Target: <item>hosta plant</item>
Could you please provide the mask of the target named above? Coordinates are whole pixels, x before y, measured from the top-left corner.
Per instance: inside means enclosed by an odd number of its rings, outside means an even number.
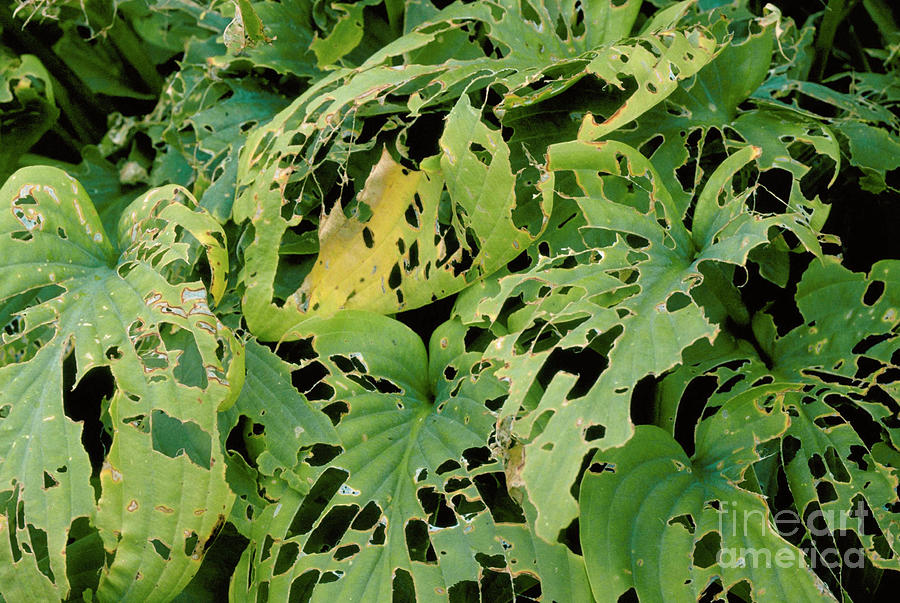
[[[897,218],[898,116],[896,21],[886,1],[830,2],[824,12],[744,0],[499,0],[488,2],[249,0],[194,2],[18,2],[0,9],[0,258],[0,600],[666,601],[871,600],[890,595],[900,579],[900,254],[888,231]]]

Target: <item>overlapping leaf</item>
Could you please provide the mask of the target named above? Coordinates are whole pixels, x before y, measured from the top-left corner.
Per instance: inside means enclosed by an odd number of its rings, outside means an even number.
[[[868,277],[845,269],[831,258],[812,263],[798,286],[797,303],[804,323],[778,338],[770,317],[761,314],[754,319],[756,336],[770,366],[766,366],[752,348],[725,338],[712,349],[699,349],[686,356],[690,364],[663,380],[662,407],[673,408],[680,403],[691,380],[713,375],[718,387],[706,406],[713,408],[738,391],[757,392],[768,386],[756,385],[764,381],[792,382],[805,393],[784,402],[790,421],[781,443],[781,460],[796,509],[805,518],[820,516],[832,545],[837,532],[854,531],[862,551],[876,567],[896,569],[898,562],[897,548],[900,541],[900,515],[895,511],[898,501],[896,468],[885,464],[885,452],[898,448],[900,434],[892,417],[898,401],[897,370],[898,291],[897,262],[885,261],[875,264]],[[767,488],[776,488],[767,478],[761,480]],[[806,530],[821,531],[817,524],[809,524]],[[705,360],[696,363],[698,352]]]
[[[19,57],[9,56],[5,48],[0,47],[0,115],[2,122],[0,129],[0,180],[4,180],[15,170],[18,158],[40,139],[43,134],[53,126],[60,112],[55,105],[53,88],[49,74],[38,58],[32,55],[23,55]]]
[[[696,188],[704,179],[704,169],[701,161],[707,137],[714,144],[719,141],[711,133],[719,132],[726,147],[737,148],[753,145],[763,149],[756,162],[761,170],[784,169],[794,176],[788,191],[776,191],[794,208],[807,207],[810,212],[819,205],[803,198],[799,185],[800,180],[811,168],[801,160],[801,147],[812,146],[819,155],[831,158],[835,175],[840,166],[841,158],[837,138],[824,120],[808,113],[798,112],[781,105],[776,108],[764,105],[751,110],[738,110],[739,105],[752,96],[767,79],[772,56],[784,26],[779,11],[773,10],[763,18],[744,21],[751,32],[743,39],[736,39],[731,31],[716,33],[725,39],[725,47],[705,66],[675,89],[664,101],[640,116],[636,128],[611,133],[586,119],[579,132],[579,138],[595,140],[605,136],[622,141],[646,151],[660,172],[672,183],[671,193],[681,211],[685,211]],[[824,222],[824,214],[816,218]],[[674,186],[678,181],[685,187]],[[688,139],[698,141],[689,145]]]
[[[371,56],[360,68],[337,71],[319,81],[268,124],[251,133],[238,170],[239,191],[233,217],[252,226],[244,247],[244,312],[257,320],[250,328],[262,338],[276,338],[314,307],[312,286],[328,256],[309,235],[314,229],[328,233],[345,217],[348,196],[354,211],[364,210],[352,230],[364,231],[373,190],[390,190],[386,177],[394,175],[378,159],[378,144],[363,124],[380,122],[381,136],[396,145],[399,154],[410,152],[414,138],[420,123],[447,119],[439,158],[420,159],[402,194],[413,194],[412,180],[446,180],[450,203],[441,200],[437,224],[422,224],[422,240],[434,234],[439,256],[460,245],[462,255],[486,254],[447,286],[442,272],[434,270],[413,288],[384,286],[402,294],[369,305],[370,296],[350,284],[339,284],[339,294],[314,310],[329,312],[344,307],[362,307],[377,311],[409,309],[451,293],[500,267],[541,231],[550,205],[534,203],[539,176],[533,168],[524,176],[517,173],[524,165],[520,148],[512,149],[463,97],[489,86],[508,97],[496,110],[497,115],[557,95],[585,75],[624,90],[622,78],[637,78],[641,88],[624,92],[627,108],[605,126],[612,130],[656,104],[680,82],[708,62],[714,50],[713,40],[700,29],[649,33],[639,39],[613,44],[632,29],[639,3],[600,3],[586,11],[580,25],[576,3],[523,3],[503,1],[495,9],[483,4],[452,5]],[[390,258],[367,251],[367,263],[389,272],[411,262],[408,235]],[[453,217],[464,207],[475,225],[475,214],[496,215],[499,229],[489,237],[467,228],[466,219]],[[457,50],[477,24],[487,28],[482,46],[470,45],[461,55]],[[317,213],[323,198],[340,198],[329,203],[327,225]],[[421,205],[429,215],[441,193],[437,189],[430,204],[423,193]],[[367,179],[367,191],[357,191],[351,186],[361,176]],[[468,178],[484,180],[484,188],[467,183]],[[379,205],[392,222],[396,212]],[[508,173],[506,166],[512,151],[517,154]],[[489,166],[487,172],[472,162],[476,159]],[[621,67],[609,68],[611,58],[621,62]],[[548,69],[577,75],[562,77]],[[440,175],[431,176],[440,161]],[[420,228],[411,216],[409,226]]]
[[[345,308],[363,308],[386,313],[419,306],[457,291],[503,266],[533,241],[534,235],[516,225],[513,215],[516,205],[515,179],[509,165],[509,151],[499,133],[485,126],[464,96],[450,114],[440,143],[442,154],[422,162],[422,170],[405,169],[385,151],[358,196],[358,214],[348,219],[337,205],[319,225],[318,257],[304,280],[279,309],[266,302],[271,297],[277,256],[273,254],[281,236],[272,221],[282,221],[279,206],[267,205],[264,191],[245,198],[236,209],[243,216],[256,216],[259,230],[255,249],[248,249],[245,269],[248,292],[244,304],[250,327],[258,336],[276,340],[308,313],[336,311]],[[544,216],[549,212],[551,197],[546,193],[540,208]],[[252,189],[269,188],[264,181]],[[477,155],[475,149],[483,149],[484,156]],[[298,224],[301,215],[291,220]]]
[[[307,493],[319,470],[305,464],[297,465],[298,450],[316,445],[337,445],[338,438],[327,416],[312,407],[292,385],[288,365],[271,351],[251,340],[246,346],[246,374],[244,386],[233,407],[219,417],[220,434],[224,437],[245,417],[245,422],[242,426],[244,439],[259,475],[281,480],[301,494]],[[308,475],[301,474],[304,469]]]
[[[635,150],[618,142],[554,144],[549,153],[549,168],[559,181],[567,170],[574,174],[577,185],[573,192],[587,222],[580,232],[589,248],[541,260],[529,270],[503,277],[493,291],[473,290],[458,301],[456,310],[468,321],[489,325],[500,336],[486,354],[503,367],[498,374],[510,380],[510,395],[499,416],[515,418],[514,437],[525,442],[522,481],[538,512],[538,534],[550,540],[578,514],[574,499],[560,494],[554,484],[574,482],[579,467],[570,460],[584,456],[591,447],[621,445],[632,435],[629,408],[635,384],[646,375],[660,375],[679,364],[682,351],[696,341],[717,336],[716,305],[723,307],[734,294],[730,280],[712,277],[724,266],[744,264],[752,250],[767,243],[771,227],[789,227],[811,250],[818,250],[815,233],[804,223],[804,214],[761,216],[746,206],[754,187],[741,189],[734,176],[760,153],[758,148],[748,147],[726,159],[710,177],[694,206],[692,232],[682,223],[680,209],[652,164]],[[555,350],[571,349],[596,363],[576,380],[550,363]]]

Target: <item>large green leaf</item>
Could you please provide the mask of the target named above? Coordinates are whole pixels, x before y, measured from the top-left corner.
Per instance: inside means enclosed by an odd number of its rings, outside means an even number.
[[[632,586],[641,601],[696,601],[715,579],[726,592],[744,581],[753,600],[767,600],[771,597],[795,601],[833,600],[823,582],[810,570],[802,552],[779,535],[763,496],[740,487],[749,466],[761,458],[757,446],[783,434],[789,423],[783,405],[786,398],[800,394],[775,384],[731,398],[711,417],[701,422],[697,429],[695,454],[690,459],[671,436],[656,426],[637,426],[634,437],[623,446],[595,454],[581,485],[580,535],[594,596],[600,601],[614,601]]]
[[[861,169],[866,176],[861,182],[865,189],[877,193],[884,191],[888,186],[885,180],[886,172],[900,168],[900,136],[884,128],[877,128],[852,119],[838,125],[839,132],[847,137],[851,163]]]
[[[8,205],[0,218],[0,242],[7,266],[0,284],[0,300],[38,289],[49,292],[20,310],[14,331],[4,335],[3,346],[41,333],[41,345],[34,354],[0,368],[0,408],[0,483],[15,512],[7,515],[5,525],[19,534],[3,545],[4,555],[13,559],[3,570],[33,575],[47,597],[80,596],[80,592],[69,592],[66,559],[67,535],[77,518],[89,518],[110,555],[96,591],[101,599],[136,598],[165,599],[180,591],[198,568],[206,540],[230,509],[232,497],[225,481],[225,467],[215,431],[216,409],[229,404],[239,387],[243,369],[236,341],[209,310],[206,285],[189,277],[202,249],[207,257],[213,295],[221,297],[227,265],[222,228],[179,187],[165,187],[134,201],[119,223],[121,250],[114,249],[87,194],[75,180],[55,168],[24,168],[7,181],[0,193]],[[111,398],[104,402],[112,444],[101,465],[93,465],[81,443],[82,428],[68,417],[63,405],[63,362],[70,353],[74,355],[76,384],[92,369],[107,367],[114,382]],[[19,599],[30,582],[0,577],[7,600]],[[73,404],[100,406],[101,400],[88,397]]]
[[[327,416],[310,406],[309,402],[291,384],[290,366],[265,347],[251,340],[246,345],[246,373],[244,385],[233,407],[219,417],[220,432],[224,438],[245,417],[244,438],[258,473],[264,476],[281,479],[298,492],[306,494],[314,479],[316,472],[307,465],[297,465],[298,450],[316,444],[334,445],[338,443],[337,435]],[[308,475],[301,474],[302,470],[308,470]]]
[[[286,99],[265,89],[257,79],[249,76],[241,79],[210,77],[211,73],[220,67],[207,64],[216,48],[208,44],[195,43],[189,49],[185,67],[172,77],[155,111],[144,119],[140,127],[165,145],[164,151],[157,156],[152,181],[159,184],[171,182],[190,185],[203,206],[223,222],[230,216],[234,195],[238,155],[249,127],[269,119],[286,104]]]
[[[484,403],[503,394],[505,388],[488,372],[480,372],[479,354],[464,352],[463,327],[453,321],[438,328],[431,340],[429,355],[418,336],[393,319],[358,311],[344,311],[331,318],[312,318],[304,322],[297,334],[310,343],[315,355],[300,370],[325,372],[315,404],[334,420],[338,446],[300,448],[296,463],[320,476],[305,498],[292,488],[277,489],[269,480],[266,495],[278,500],[253,514],[251,543],[236,570],[231,595],[238,600],[266,596],[277,600],[311,591],[315,600],[384,600],[393,597],[425,599],[469,592],[487,588],[486,575],[500,581],[499,592],[513,592],[540,582],[543,595],[558,600],[582,600],[588,595],[582,562],[562,545],[536,540],[528,528],[530,508],[520,509],[506,496],[499,468],[486,446],[496,418]],[[531,576],[513,580],[509,572]]]

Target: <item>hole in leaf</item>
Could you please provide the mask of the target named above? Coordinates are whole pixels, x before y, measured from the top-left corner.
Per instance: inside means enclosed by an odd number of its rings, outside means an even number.
[[[460,469],[461,465],[457,461],[453,460],[448,460],[441,463],[436,470],[437,474],[439,475]]]
[[[274,540],[268,533],[264,540],[263,545],[261,549],[260,560],[263,561],[267,560],[271,554],[271,548],[274,544]]]
[[[69,581],[70,593],[80,593],[87,589],[96,590],[105,561],[105,553],[102,540],[97,529],[91,525],[89,518],[85,517],[79,517],[74,520],[69,528],[65,551],[66,557],[69,561],[66,565],[66,575]]]
[[[298,509],[284,538],[289,539],[295,536],[305,534],[311,530],[313,525],[334,495],[349,476],[349,472],[329,466],[323,473],[313,486]]]
[[[282,545],[275,562],[273,573],[275,575],[283,574],[292,568],[299,554],[300,550],[298,544],[294,542],[287,542]]]
[[[329,400],[334,396],[335,392],[334,388],[324,381],[320,381],[305,393],[306,398],[310,401],[325,400]]]
[[[322,412],[328,416],[332,420],[333,425],[337,425],[341,421],[342,417],[348,413],[350,409],[348,403],[344,401],[336,401],[322,408]]]
[[[88,454],[94,475],[98,475],[105,456],[112,442],[111,434],[106,430],[100,418],[102,401],[111,398],[116,387],[109,366],[95,367],[88,371],[73,389],[75,378],[75,357],[72,353],[63,363],[63,391],[64,413],[73,421],[78,422],[83,421],[81,441]],[[94,493],[99,497],[99,489]]]
[[[715,564],[721,547],[721,538],[718,532],[714,531],[706,534],[699,540],[695,543],[693,554],[693,565],[702,569],[708,568]]]
[[[727,601],[730,603],[733,601],[752,601],[750,582],[746,579],[740,581],[729,589],[727,595]]]
[[[46,470],[43,473],[43,489],[46,490],[55,487],[59,485],[59,481],[57,480],[50,474]]]
[[[382,510],[374,501],[370,501],[358,514],[351,525],[351,529],[359,531],[367,531],[373,528],[381,518],[382,514]]]
[[[472,483],[470,479],[466,478],[452,478],[447,480],[444,486],[444,491],[449,494],[469,487]]]
[[[337,546],[344,534],[359,511],[359,505],[337,505],[332,507],[309,537],[304,545],[304,552],[308,554],[326,552]]]
[[[846,458],[850,461],[856,464],[858,469],[865,472],[868,468],[868,463],[863,459],[868,453],[865,447],[858,445],[850,445],[850,455]]]
[[[615,463],[599,462],[594,462],[589,465],[588,470],[590,473],[597,474],[602,474],[607,472],[614,474],[615,472]]]
[[[417,601],[414,583],[412,578],[408,571],[401,568],[395,568],[392,583],[392,603],[414,603]]]
[[[663,136],[658,134],[648,140],[640,146],[639,150],[642,155],[649,158],[653,155],[653,154],[665,140]]]
[[[208,386],[207,373],[193,333],[169,323],[162,323],[159,328],[166,350],[177,353],[177,363],[173,373],[175,378],[180,382],[188,386],[204,389]]]
[[[50,565],[50,561],[47,534],[45,530],[37,528],[29,523],[27,526],[29,537],[32,549],[31,552],[34,556],[39,571],[47,577],[50,581],[55,583],[55,578]],[[27,546],[24,541],[21,546],[27,550]]]
[[[337,561],[341,561],[357,554],[361,550],[359,546],[355,544],[348,545],[342,546],[336,549],[332,557]]]
[[[474,447],[463,450],[463,456],[466,462],[467,471],[471,471],[487,464],[495,462],[488,447]],[[442,474],[441,467],[449,463],[455,463],[455,461],[448,461],[438,467],[438,474]]]
[[[631,587],[624,593],[618,598],[617,603],[639,603],[636,591],[634,587]]]
[[[384,521],[381,521],[376,527],[372,535],[372,536],[369,540],[369,544],[376,545],[383,545],[385,541],[385,537],[386,525]]]
[[[839,456],[836,450],[833,446],[830,446],[826,449],[824,457],[829,470],[834,479],[840,482],[846,483],[850,483],[850,476]]]
[[[817,496],[821,504],[823,504],[837,500],[838,496],[832,483],[824,480],[818,482],[816,485]]]
[[[509,494],[507,487],[505,473],[498,473],[483,474],[474,476],[473,480],[482,500],[487,506],[495,522],[502,523],[525,523],[525,518],[523,510],[519,505]]]
[[[863,303],[868,306],[872,306],[876,304],[883,294],[885,289],[885,282],[876,280],[870,283],[867,288],[863,297]]]
[[[687,295],[680,292],[676,292],[670,295],[666,301],[666,310],[669,312],[674,312],[690,305],[692,299]]]
[[[671,518],[668,522],[668,525],[682,525],[688,532],[692,534],[695,532],[696,526],[692,515],[688,514],[683,514]]]
[[[211,436],[193,421],[183,422],[176,418],[171,417],[163,411],[153,409],[150,422],[153,449],[171,458],[176,458],[185,453],[192,462],[205,469],[209,469],[211,460]]]
[[[199,538],[195,531],[191,531],[189,535],[185,540],[184,549],[184,554],[191,557],[196,549]]]
[[[311,598],[313,589],[318,581],[319,575],[318,570],[310,570],[305,572],[292,581],[288,599],[288,603],[307,603]]]
[[[428,525],[440,528],[452,527],[458,524],[454,511],[447,504],[446,495],[436,492],[433,486],[417,490],[417,496],[423,509],[428,515]]]
[[[818,454],[813,454],[808,460],[808,467],[813,478],[818,479],[822,478],[826,472],[826,468],[823,462],[822,457]]]
[[[407,208],[404,215],[406,221],[412,228],[417,229],[419,228],[419,221],[418,214],[415,209],[414,205],[410,204]]]
[[[584,437],[585,441],[590,442],[604,437],[606,429],[604,425],[596,424],[597,425],[592,425],[585,430]]]
[[[846,422],[842,417],[836,414],[817,417],[814,421],[816,425],[824,430],[828,430],[834,427],[845,424]]]
[[[329,374],[325,365],[318,361],[308,363],[291,372],[292,385],[301,392],[308,392],[325,377]]]
[[[304,461],[312,467],[322,466],[328,463],[340,454],[344,450],[339,446],[335,446],[321,443],[317,443],[310,448],[310,452],[308,456]]]
[[[783,463],[785,466],[789,465],[794,458],[801,447],[801,443],[799,439],[791,435],[786,435],[782,443],[782,451]]]
[[[532,260],[530,255],[525,250],[507,264],[507,269],[511,272],[518,272],[526,270],[531,266]]]
[[[410,561],[416,561],[431,564],[437,564],[437,559],[436,554],[430,540],[426,523],[417,519],[411,519],[406,523],[405,530],[405,535],[408,554]]]
[[[171,551],[171,547],[166,546],[161,540],[157,539],[151,539],[150,541],[155,551],[159,556],[165,560],[169,560]]]

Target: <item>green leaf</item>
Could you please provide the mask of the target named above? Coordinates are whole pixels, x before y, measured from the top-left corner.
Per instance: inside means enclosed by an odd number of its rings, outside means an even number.
[[[63,170],[78,180],[89,196],[101,220],[104,230],[111,238],[111,243],[118,246],[118,242],[115,238],[121,212],[134,200],[135,196],[146,191],[145,187],[125,185],[121,182],[117,167],[105,158],[98,147],[89,145],[81,148],[82,162],[77,165],[59,161],[50,161],[45,157],[31,156],[23,157],[23,163],[53,166]]]
[[[775,385],[732,398],[696,429],[696,452],[690,459],[671,436],[656,426],[637,426],[634,437],[623,446],[595,454],[581,485],[580,535],[593,592],[598,601],[613,601],[633,586],[641,601],[696,601],[714,579],[727,591],[746,580],[755,601],[772,596],[793,600],[833,600],[824,584],[810,570],[802,552],[783,538],[777,531],[764,498],[739,486],[750,465],[761,458],[756,446],[783,434],[789,419],[783,411],[783,400],[793,392]]]
[[[563,545],[545,543],[533,538],[526,526],[530,512],[518,508],[503,492],[502,482],[496,482],[499,467],[486,447],[495,420],[484,401],[502,394],[504,388],[488,372],[478,373],[478,354],[464,352],[460,324],[451,322],[439,327],[432,338],[428,355],[421,340],[405,326],[384,316],[349,310],[330,318],[312,318],[302,323],[298,334],[310,339],[315,356],[307,366],[327,369],[320,386],[329,390],[317,404],[335,421],[340,447],[299,454],[298,462],[318,469],[319,478],[305,499],[291,489],[283,489],[277,501],[253,517],[251,543],[234,574],[231,597],[252,599],[265,589],[269,597],[284,598],[290,592],[312,590],[314,598],[385,599],[409,590],[409,597],[443,597],[469,580],[478,592],[477,580],[483,571],[526,571],[542,582],[542,592],[558,600],[582,600],[587,594],[582,565]],[[324,466],[317,456],[324,453],[335,457]],[[500,572],[497,576],[512,590],[512,581]],[[481,492],[497,492],[489,499]]]
[[[53,87],[50,75],[36,56],[25,54],[15,58],[7,55],[4,48],[0,47],[0,115],[2,122],[0,129],[0,181],[5,180],[16,168],[20,156],[26,152],[56,123],[59,113],[55,103]]]
[[[485,4],[451,5],[406,35],[386,45],[357,69],[337,70],[314,85],[272,121],[251,133],[238,166],[238,193],[233,218],[254,230],[245,247],[245,314],[257,319],[251,328],[257,336],[272,340],[316,306],[314,286],[325,279],[321,273],[334,251],[322,253],[314,264],[312,257],[285,259],[283,245],[292,245],[288,228],[303,233],[314,227],[322,233],[344,232],[353,239],[330,238],[349,258],[367,227],[369,201],[364,196],[387,187],[375,184],[388,165],[379,162],[373,137],[357,144],[367,120],[395,114],[447,118],[437,160],[426,140],[413,143],[429,150],[416,160],[402,195],[418,194],[425,213],[440,210],[436,233],[444,242],[437,256],[460,252],[463,266],[452,277],[436,278],[433,265],[423,285],[390,287],[391,275],[402,263],[412,241],[407,233],[393,257],[378,258],[377,270],[388,271],[383,290],[380,273],[365,275],[365,283],[339,283],[333,297],[313,311],[329,312],[354,307],[383,312],[410,309],[449,294],[502,266],[540,232],[550,212],[549,186],[532,165],[518,178],[525,159],[517,145],[515,161],[500,133],[466,99],[489,85],[508,92],[494,113],[502,119],[506,111],[556,96],[587,74],[623,89],[623,83],[609,64],[609,57],[634,56],[627,69],[643,82],[656,78],[670,87],[669,78],[653,71],[657,62],[682,65],[674,80],[687,78],[711,58],[715,41],[701,30],[648,33],[639,40],[613,45],[612,40],[632,30],[639,2],[603,3],[591,8],[580,25],[575,3],[550,6],[503,1],[495,12]],[[457,35],[460,21],[483,24],[500,57],[472,46],[456,59],[464,40]],[[416,124],[407,125],[399,115],[378,126],[403,158]],[[645,86],[632,95],[635,105],[627,110],[630,119],[663,98]],[[485,241],[477,214],[488,216],[484,227],[498,223],[498,231]],[[381,206],[378,219],[394,223],[400,208]],[[430,196],[412,185],[413,176],[435,186]],[[370,176],[365,191],[358,191],[354,183],[353,173]],[[354,199],[342,212],[327,198]],[[507,186],[516,192],[511,216],[504,215],[511,204]],[[314,211],[325,197],[327,214]],[[446,193],[437,189],[440,179],[446,180]],[[428,240],[431,224],[418,235]],[[455,133],[469,132],[470,142]],[[469,216],[456,215],[464,207]]]
[[[182,159],[194,173],[193,189],[203,206],[223,222],[230,216],[234,195],[238,154],[244,142],[246,129],[269,119],[286,104],[285,98],[267,91],[254,77],[241,80],[211,78],[209,66],[197,64],[181,70],[173,79],[163,94],[157,113],[145,119],[143,125],[161,142],[167,145],[165,154],[157,157],[153,180],[159,183],[173,181],[162,167],[164,161]],[[195,60],[199,63],[204,56],[199,52]]]
[[[887,186],[885,179],[886,172],[897,169],[900,165],[900,137],[883,128],[878,128],[856,121],[847,121],[838,125],[838,130],[847,138],[850,152],[850,162],[861,169],[867,175],[861,182],[864,189],[874,193],[879,193],[885,190]]]
[[[230,508],[232,498],[225,480],[224,463],[215,433],[216,409],[233,395],[228,380],[239,390],[243,370],[236,341],[209,310],[205,284],[187,278],[204,245],[214,290],[219,292],[226,267],[222,229],[178,186],[157,190],[135,201],[120,223],[121,250],[114,249],[87,194],[75,180],[55,168],[24,168],[8,180],[0,192],[10,207],[0,218],[0,243],[9,268],[0,285],[0,300],[44,286],[57,293],[20,310],[19,331],[4,336],[3,345],[48,330],[34,356],[0,368],[0,407],[7,409],[0,424],[0,483],[10,490],[29,527],[29,550],[46,549],[48,585],[60,598],[69,595],[65,554],[67,534],[77,518],[88,517],[97,528],[110,557],[99,582],[98,596],[112,598],[178,593],[198,567],[205,542]],[[115,385],[106,410],[113,442],[101,466],[93,465],[81,444],[81,428],[65,414],[63,403],[63,360],[74,353],[77,383],[93,368],[108,367]],[[11,540],[12,555],[21,567],[33,564]],[[100,405],[100,400],[85,399],[80,403]]]
[[[366,6],[366,3],[344,4],[336,3],[331,6],[344,13],[327,37],[316,39],[310,44],[310,49],[315,53],[319,69],[335,63],[358,45],[363,36],[363,11]]]
[[[621,74],[634,79],[637,89],[621,108],[599,125],[591,114],[586,115],[579,132],[579,138],[585,140],[596,140],[625,125],[659,104],[678,89],[680,80],[693,76],[710,62],[715,52],[715,40],[696,30],[683,33],[676,31],[664,36],[644,36],[643,40],[651,46],[651,51],[641,45],[619,47],[614,46],[593,60],[587,68],[612,85],[622,89]]]
[[[637,127],[630,130],[620,130],[608,136],[643,150],[647,148],[658,170],[672,183],[671,194],[682,211],[686,211],[695,187],[705,179],[701,160],[704,150],[704,141],[716,130],[720,132],[727,148],[737,149],[755,146],[762,149],[756,161],[761,171],[776,168],[789,170],[794,176],[789,193],[789,203],[801,206],[814,207],[800,192],[799,181],[811,167],[794,157],[801,145],[809,145],[835,162],[835,178],[840,167],[840,150],[835,136],[827,125],[813,116],[764,105],[756,109],[740,110],[738,106],[756,93],[767,77],[778,33],[784,25],[776,9],[761,18],[743,22],[750,32],[744,39],[735,39],[730,33],[723,48],[692,77],[680,82],[667,98],[639,117]],[[699,133],[697,145],[687,143],[690,138],[696,138]]]
[[[888,124],[896,128],[897,124],[897,119],[888,108],[864,96],[839,92],[822,84],[806,81],[799,81],[783,76],[775,76],[770,78],[752,94],[753,98],[778,106],[796,108],[796,103],[785,103],[779,99],[783,96],[794,92],[831,106],[840,111],[843,118],[878,123]]]
[[[246,377],[240,395],[232,408],[219,416],[219,429],[224,438],[237,424],[242,416],[248,420],[244,437],[248,448],[253,451],[256,467],[261,475],[283,479],[294,489],[305,494],[312,484],[306,482],[301,471],[305,466],[297,466],[297,449],[316,444],[337,444],[337,435],[327,416],[312,408],[305,398],[291,384],[290,366],[267,348],[251,340],[246,345]],[[255,433],[253,425],[262,426],[262,434]]]
[[[285,0],[281,2],[257,2],[252,4],[258,19],[262,24],[265,37],[263,43],[244,46],[239,58],[246,57],[255,65],[272,69],[282,74],[291,74],[304,78],[314,77],[320,74],[309,47],[314,39],[314,26],[311,14],[311,3],[306,0]],[[230,63],[233,59],[229,58],[226,62]]]
[[[73,23],[64,28],[62,37],[53,45],[53,51],[78,77],[91,93],[143,100],[152,100],[156,98],[155,94],[140,83],[132,83],[126,75],[130,65],[112,44],[90,44],[82,38]]]

